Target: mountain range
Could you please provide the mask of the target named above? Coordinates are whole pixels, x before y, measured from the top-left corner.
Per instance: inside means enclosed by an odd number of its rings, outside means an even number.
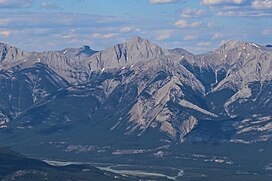
[[[185,142],[240,143],[247,144],[271,140],[272,122],[271,110],[272,106],[272,49],[258,44],[239,41],[229,41],[211,52],[196,55],[180,48],[167,50],[141,37],[135,37],[125,42],[100,51],[91,50],[89,46],[84,46],[80,48],[67,48],[61,51],[37,52],[28,52],[0,42],[0,123],[1,141],[3,145],[8,146],[16,145],[26,152],[26,145],[52,145],[65,151],[83,152],[93,150],[99,153],[109,149],[109,145],[118,154],[117,148],[130,148],[132,144],[136,148],[153,148],[173,144],[181,144]]]

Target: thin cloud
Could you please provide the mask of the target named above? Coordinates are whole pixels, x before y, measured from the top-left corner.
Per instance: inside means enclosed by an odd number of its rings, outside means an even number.
[[[136,35],[136,30],[130,33],[120,33],[120,27],[126,27],[128,23],[134,24],[135,25],[141,25],[137,18],[126,18],[106,16],[75,13],[38,13],[18,12],[10,13],[0,12],[0,31],[10,30],[13,33],[3,32],[1,33],[0,37],[7,38],[8,42],[12,42],[12,44],[27,50],[36,51],[42,51],[56,49],[60,49],[64,47],[78,47],[87,42],[93,42],[92,39],[97,39],[96,49],[103,49],[114,43],[112,42],[119,42],[119,39],[124,37],[127,38]],[[46,46],[44,42],[53,42],[51,46]],[[141,26],[137,26],[137,30]],[[28,40],[30,41],[23,41]]]
[[[252,11],[221,11],[216,14],[219,16],[234,16],[249,17],[261,17],[272,16],[272,12],[268,12]]]
[[[60,9],[60,8],[56,3],[50,2],[42,2],[40,6],[41,9],[45,9],[49,10]]]
[[[195,9],[187,8],[189,9],[185,9],[181,11],[180,16],[183,18],[194,18],[204,14],[204,11],[199,9]]]
[[[272,35],[272,28],[268,29],[266,29],[262,31],[262,34],[265,35]]]
[[[271,13],[272,5],[272,0],[202,0],[201,4],[203,5],[207,5],[211,8],[219,10],[220,11],[216,14],[219,16],[234,16],[253,17],[259,17],[272,16],[272,11]]]
[[[108,39],[113,37],[115,35],[113,33],[103,34],[97,33],[94,33],[93,35],[92,33],[90,37],[92,38],[101,39]]]
[[[247,2],[247,0],[202,0],[202,4],[209,5],[227,5],[225,4],[232,5],[238,5],[243,4]]]
[[[121,33],[127,33],[131,32],[135,30],[135,27],[133,26],[124,26],[126,27],[122,27],[120,30]]]
[[[0,0],[0,8],[12,8],[16,9],[17,8],[27,8],[31,6],[33,2],[32,0]]]
[[[160,31],[160,32],[156,39],[157,40],[162,41],[160,40],[165,40],[171,37],[171,36],[173,32],[173,30],[164,30]]]
[[[109,25],[119,27],[120,23],[121,24],[127,23],[128,20],[125,18],[114,17],[108,16],[104,16],[84,14],[68,13],[27,13],[21,12],[9,14],[2,12],[0,12],[0,17],[3,19],[0,19],[0,27],[6,28],[10,27],[11,28],[40,28],[45,27],[58,29],[56,28],[71,27],[93,27],[97,28],[104,27],[108,27]],[[132,22],[135,20],[131,19],[129,20]]]
[[[212,37],[213,40],[217,40],[222,38],[224,35],[223,33],[214,33]]]
[[[154,4],[162,4],[173,3],[178,2],[178,0],[149,0],[149,3]]]
[[[11,21],[7,18],[2,18],[4,19],[0,19],[0,26],[7,26],[10,22]]]
[[[253,1],[251,6],[253,7],[251,8],[258,9],[272,9],[272,0],[257,0]]]
[[[11,31],[0,31],[0,36],[7,37],[9,37],[11,33]]]
[[[185,36],[184,36],[183,40],[190,40],[197,39],[199,37],[196,35],[187,35]]]
[[[174,24],[176,27],[183,28],[196,27],[198,27],[203,23],[199,22],[194,22],[190,23],[185,20],[180,20],[174,23],[176,24]]]
[[[210,42],[200,42],[196,44],[198,45],[197,46],[203,47],[208,46],[212,45],[211,44]]]

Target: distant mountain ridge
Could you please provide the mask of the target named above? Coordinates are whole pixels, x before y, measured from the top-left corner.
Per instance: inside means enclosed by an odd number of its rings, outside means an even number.
[[[270,140],[271,124],[272,117],[271,112],[272,105],[271,94],[272,87],[271,80],[272,50],[266,47],[252,43],[237,41],[230,41],[216,49],[205,54],[195,55],[183,49],[176,49],[168,50],[140,37],[135,37],[125,42],[101,51],[95,51],[86,46],[78,49],[70,48],[54,52],[26,52],[12,46],[0,44],[0,80],[1,84],[0,93],[0,126],[5,134],[2,138],[5,142],[20,140],[29,135],[33,135],[34,143],[43,142],[49,137],[53,140],[61,140],[73,144],[77,143],[79,137],[83,137],[80,144],[98,144],[99,140],[103,140],[103,144],[125,145],[128,139],[144,146],[149,144],[162,145],[169,143],[196,142],[234,142],[251,143]],[[75,135],[74,140],[68,139],[69,135]],[[21,134],[20,138],[15,135]],[[94,137],[98,140],[90,139]]]
[[[121,180],[135,180],[137,179],[132,177],[128,179],[123,176],[108,172],[105,172],[94,167],[86,165],[77,165],[57,166],[53,166],[41,161],[27,158],[11,150],[4,148],[0,148],[0,179],[7,181],[11,180],[18,181],[27,181],[38,180],[42,181],[44,180],[48,181],[61,180],[79,180],[83,181],[92,180],[116,180],[117,176]],[[85,172],[81,171],[85,169]]]

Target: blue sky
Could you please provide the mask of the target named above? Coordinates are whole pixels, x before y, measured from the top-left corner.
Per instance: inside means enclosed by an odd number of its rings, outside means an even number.
[[[252,42],[265,45],[272,44],[272,0],[47,0],[0,0],[0,42],[11,44],[30,51],[56,50],[64,49],[66,47],[79,47],[86,44],[90,45],[93,49],[98,50],[103,49],[124,41],[134,36],[140,36],[154,42],[163,47],[168,48],[174,48],[179,47],[184,48],[194,53],[201,53],[206,52],[215,48],[227,41],[235,39]]]

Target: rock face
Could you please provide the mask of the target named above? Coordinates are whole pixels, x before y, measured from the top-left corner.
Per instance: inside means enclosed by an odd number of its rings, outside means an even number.
[[[92,137],[103,140],[106,144],[110,142],[117,143],[123,140],[132,140],[147,144],[152,143],[157,144],[168,142],[200,141],[217,142],[243,142],[247,143],[270,140],[271,127],[272,89],[271,81],[272,77],[272,50],[257,44],[237,41],[228,42],[217,49],[206,54],[194,55],[182,49],[167,50],[139,37],[135,37],[126,42],[98,52],[92,50],[87,46],[78,49],[68,48],[61,51],[37,53],[33,52],[25,52],[9,45],[0,44],[1,65],[0,78],[1,83],[0,92],[0,126],[2,130],[9,129],[15,134],[19,129],[21,134],[39,134],[36,141],[40,141],[47,137],[64,139],[69,135],[74,135],[78,138],[84,134],[83,143],[97,142]]]
[[[30,55],[28,54],[30,53],[24,52],[20,50],[15,47],[12,47],[12,46],[1,43],[0,44],[0,61],[1,65],[4,64],[9,64],[17,61],[22,60],[26,57]]]
[[[98,52],[86,60],[90,70],[93,71],[109,69],[121,68],[127,66],[129,66],[142,61],[154,58],[160,58],[164,56],[164,50],[158,46],[146,40],[139,37],[136,37],[131,39],[124,43],[116,45],[112,47],[102,51]]]

